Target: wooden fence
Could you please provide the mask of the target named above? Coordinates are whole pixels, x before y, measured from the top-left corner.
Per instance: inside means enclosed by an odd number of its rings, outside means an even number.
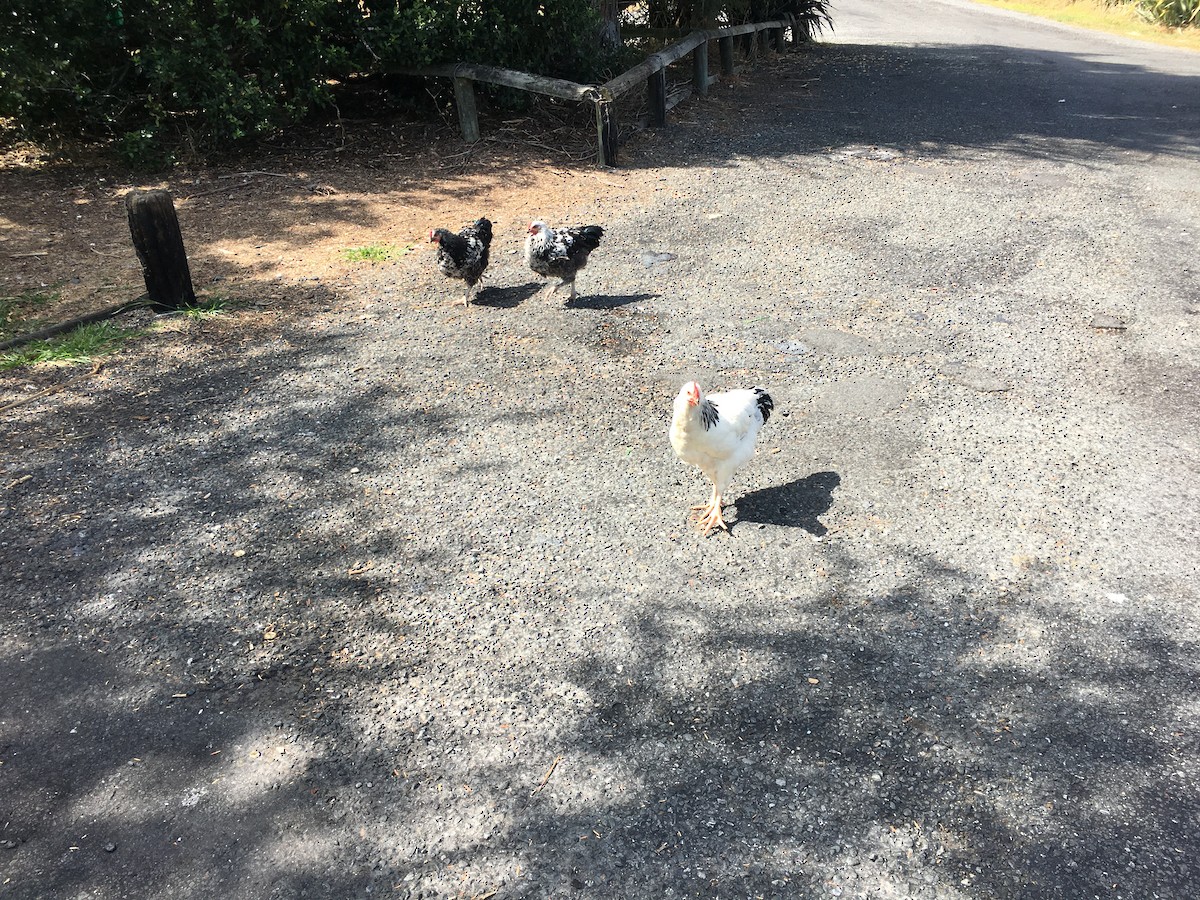
[[[668,110],[692,94],[704,97],[713,83],[740,70],[735,64],[735,40],[740,38],[748,56],[756,47],[783,53],[786,47],[785,32],[790,31],[793,45],[806,41],[809,36],[808,23],[790,15],[778,20],[691,32],[675,43],[649,56],[641,63],[601,85],[582,85],[574,82],[485,65],[462,63],[415,69],[401,69],[402,74],[452,78],[460,128],[465,142],[474,143],[481,139],[474,89],[475,81],[499,85],[562,99],[593,103],[595,110],[597,163],[602,166],[614,166],[618,159],[619,133],[614,101],[644,84],[649,110],[649,123],[653,128],[666,125]],[[667,67],[692,54],[692,76],[690,88],[668,99],[666,73]],[[709,76],[708,48],[711,41],[718,42],[721,75]],[[679,33],[666,30],[626,30],[658,37],[674,37]]]

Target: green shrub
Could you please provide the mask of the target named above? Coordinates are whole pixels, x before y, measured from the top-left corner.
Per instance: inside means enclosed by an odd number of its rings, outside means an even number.
[[[1170,27],[1200,26],[1200,0],[1138,0],[1137,7],[1139,13],[1148,20]]]
[[[819,32],[831,23],[826,0],[648,0],[646,7],[647,22],[653,27],[700,28],[771,20],[789,13],[808,25],[810,35]]]
[[[167,165],[182,152],[203,153],[287,125],[332,102],[335,84],[352,75],[459,60],[477,61],[584,81],[602,72],[606,59],[598,40],[598,17],[590,0],[335,0],[9,0],[12,10],[0,16],[0,112],[33,133],[108,138],[130,162],[151,167]]]
[[[583,82],[604,80],[621,57],[603,44],[596,0],[161,0],[7,0],[0,18],[0,114],[36,136],[106,138],[129,163],[159,169],[186,155],[200,156],[244,139],[269,133],[333,102],[336,86],[354,75],[385,73],[451,61],[480,62]],[[651,13],[691,25],[768,19],[785,11],[798,15],[817,31],[827,19],[824,0],[649,0]]]

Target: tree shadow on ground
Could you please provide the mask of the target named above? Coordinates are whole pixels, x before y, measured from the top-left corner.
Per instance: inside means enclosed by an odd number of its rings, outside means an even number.
[[[827,512],[833,504],[832,494],[842,480],[836,472],[818,472],[787,484],[774,486],[750,492],[737,499],[738,521],[771,524],[786,527],[798,527],[818,537],[826,534],[828,530],[817,518]]]
[[[1129,614],[1101,626],[1057,607],[1058,585],[1039,581],[990,588],[933,560],[909,560],[917,565],[910,580],[877,597],[847,583],[812,599],[788,599],[732,617],[698,602],[658,602],[629,621],[631,653],[612,657],[602,651],[576,669],[575,679],[596,705],[561,743],[563,789],[536,800],[515,833],[534,848],[534,881],[619,898],[634,879],[642,896],[731,897],[751,896],[972,897],[1183,896],[1200,840],[1191,825],[1200,796],[1191,766],[1179,757],[1198,735],[1185,711],[1198,697],[1196,644],[1169,636],[1153,618]],[[1030,631],[1047,633],[1052,651],[1040,659],[1021,648]],[[597,799],[574,808],[570,799],[580,783]]]
[[[526,356],[490,354],[491,332],[464,327],[427,339],[442,310],[398,320],[384,302],[314,330],[308,315],[340,300],[321,294],[287,323],[206,339],[230,325],[206,324],[181,337],[191,355],[147,354],[150,377],[90,384],[45,412],[23,405],[5,429],[0,668],[8,699],[0,718],[0,879],[14,899],[54,896],[228,898],[486,896],[652,898],[761,896],[968,897],[1186,896],[1195,855],[1197,643],[1157,610],[1070,601],[1075,572],[1049,568],[1006,582],[922,554],[806,541],[770,546],[709,541],[700,560],[664,532],[633,538],[634,528],[595,527],[573,543],[556,538],[538,511],[561,495],[574,516],[596,476],[571,421],[586,409],[588,433],[627,425],[628,407],[596,405],[586,334],[577,336],[574,409],[535,385],[502,401],[490,387],[508,370],[532,371],[562,346],[518,341]],[[820,473],[745,497],[743,514],[813,525],[837,483],[835,473]],[[613,492],[652,504],[648,482],[622,464]]]
[[[297,320],[180,322],[188,336],[148,335],[137,367],[158,372],[131,379],[121,361],[109,362],[110,377],[52,398],[45,413],[30,404],[7,414],[2,469],[22,474],[0,509],[7,587],[0,605],[0,671],[6,697],[0,732],[0,789],[7,799],[0,829],[0,876],[7,896],[188,897],[361,897],[374,878],[371,865],[340,856],[359,831],[338,805],[343,755],[334,748],[345,695],[326,687],[344,671],[398,672],[423,663],[416,645],[365,658],[361,643],[333,648],[367,609],[374,628],[393,634],[403,627],[383,599],[402,574],[406,592],[427,589],[457,550],[442,537],[428,539],[397,527],[394,501],[404,470],[376,464],[398,446],[401,458],[452,444],[462,419],[414,400],[415,371],[441,364],[437,349],[415,342],[388,380],[361,381],[343,364],[348,345],[373,336],[370,322],[313,335],[307,319],[338,296],[277,288]],[[379,790],[403,808],[382,770]],[[493,413],[477,411],[482,428]]]
[[[991,45],[888,45],[812,44],[775,67],[751,78],[733,101],[716,96],[716,106],[695,105],[696,122],[673,123],[657,132],[662,139],[644,147],[634,142],[621,165],[662,165],[662,154],[692,157],[692,164],[712,164],[745,157],[790,158],[846,152],[877,165],[899,164],[909,157],[953,156],[976,150],[1087,164],[1127,152],[1189,156],[1200,154],[1200,71],[1185,75],[1071,53]],[[792,77],[797,66],[807,78]]]

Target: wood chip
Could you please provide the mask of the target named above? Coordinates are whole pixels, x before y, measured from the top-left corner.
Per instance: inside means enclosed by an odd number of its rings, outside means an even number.
[[[556,757],[540,784],[531,792],[531,796],[538,794],[546,785],[553,774],[557,766],[563,757],[561,755]]]

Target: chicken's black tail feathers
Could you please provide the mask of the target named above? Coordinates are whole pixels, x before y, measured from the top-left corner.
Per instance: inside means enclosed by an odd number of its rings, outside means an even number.
[[[473,226],[479,237],[485,245],[488,245],[492,239],[492,223],[486,218],[480,218],[474,222]]]
[[[602,237],[604,233],[604,229],[600,226],[593,225],[589,225],[573,229],[574,235],[576,239],[584,249],[588,250],[589,252],[598,248]]]
[[[753,390],[755,397],[757,406],[763,418],[764,423],[768,422],[774,407],[774,402],[768,393],[763,389],[759,387],[754,387]]]

